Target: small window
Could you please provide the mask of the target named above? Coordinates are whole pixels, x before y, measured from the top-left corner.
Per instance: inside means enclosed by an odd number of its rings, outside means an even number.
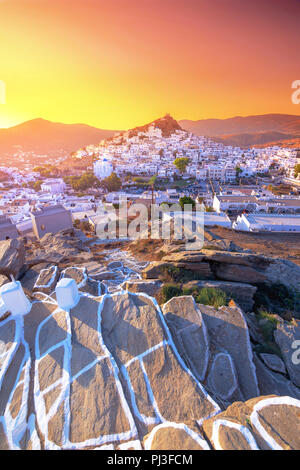
[[[45,225],[43,223],[41,226],[41,230],[45,231],[43,230],[45,230]]]

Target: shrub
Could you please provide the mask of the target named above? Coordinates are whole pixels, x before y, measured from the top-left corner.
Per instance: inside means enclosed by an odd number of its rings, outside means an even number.
[[[263,338],[263,343],[255,347],[255,351],[261,353],[267,353],[276,354],[280,356],[280,350],[276,344],[274,338],[274,332],[277,328],[278,320],[274,314],[263,309],[260,309],[256,314],[260,331]]]
[[[227,305],[227,294],[220,289],[214,288],[203,288],[198,290],[200,291],[197,293],[195,298],[196,302],[200,304],[213,306],[215,308],[219,308],[223,306]]]
[[[284,311],[291,311],[295,313],[300,312],[299,292],[295,292],[289,289],[285,286],[279,283],[271,285],[263,284],[258,285],[258,289],[254,297],[255,303],[255,312],[259,313],[260,310],[271,311],[280,314]]]
[[[179,268],[174,266],[171,266],[163,269],[160,276],[160,280],[164,282],[168,282],[183,283],[188,282],[194,280],[199,280],[200,278],[199,274],[189,270],[183,268]]]
[[[182,295],[182,291],[181,287],[175,284],[166,284],[162,286],[161,293],[161,303],[165,303],[174,297],[177,297]]]

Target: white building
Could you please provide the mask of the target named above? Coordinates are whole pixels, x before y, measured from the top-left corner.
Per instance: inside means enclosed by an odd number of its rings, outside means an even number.
[[[283,215],[263,214],[243,214],[238,216],[236,221],[232,224],[233,229],[238,230],[244,231],[263,232],[267,231],[278,232],[300,232],[300,216],[289,215],[287,216]]]
[[[41,186],[41,190],[52,194],[59,194],[64,192],[65,191],[66,185],[62,179],[54,179],[56,180],[51,179],[44,182]]]
[[[101,180],[106,178],[110,176],[111,175],[113,171],[113,167],[111,163],[105,158],[102,158],[94,163],[94,173],[97,178]]]

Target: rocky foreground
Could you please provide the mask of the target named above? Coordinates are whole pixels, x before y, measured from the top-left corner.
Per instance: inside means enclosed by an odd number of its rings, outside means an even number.
[[[300,340],[300,321],[279,320],[273,335],[279,354],[259,353],[254,347],[254,338],[258,334],[249,316],[234,301],[220,308],[197,304],[192,296],[178,296],[160,306],[153,296],[162,281],[148,278],[150,267],[123,257],[116,249],[103,264],[88,260],[79,266],[64,266],[65,258],[51,264],[51,250],[45,249],[43,264],[28,263],[21,243],[9,241],[0,246],[0,263],[1,283],[8,282],[7,276],[14,271],[32,301],[32,310],[24,318],[12,316],[1,307],[0,336],[0,449],[7,449],[225,449],[300,449],[300,369],[293,359],[293,343]],[[81,296],[76,307],[68,311],[61,310],[56,302],[55,287],[61,277],[72,277],[76,282]],[[216,258],[210,262],[205,253],[192,261],[189,254],[184,255],[186,263],[209,263],[215,272]],[[270,263],[258,266],[261,273],[268,275]],[[235,256],[235,266],[245,266],[236,262],[246,258]],[[246,257],[249,263],[255,259]],[[171,263],[169,258],[162,263]]]

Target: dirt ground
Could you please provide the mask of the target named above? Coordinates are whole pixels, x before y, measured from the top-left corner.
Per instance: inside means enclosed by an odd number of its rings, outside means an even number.
[[[239,232],[221,227],[208,228],[205,235],[205,240],[213,242],[214,239],[222,239],[231,241],[244,250],[250,250],[255,253],[277,258],[287,259],[299,265],[300,265],[300,233],[269,233]],[[160,260],[163,254],[160,250],[166,243],[162,240],[142,240],[127,247],[137,259],[142,259],[145,261],[151,261]]]
[[[209,229],[209,231],[215,238],[219,238],[234,242],[237,245],[244,249],[249,249],[258,254],[262,254],[268,256],[281,258],[290,260],[299,265],[300,265],[300,233],[293,233],[289,232],[285,233],[273,233],[267,232],[263,233],[245,232],[240,232],[220,227],[214,227]]]

